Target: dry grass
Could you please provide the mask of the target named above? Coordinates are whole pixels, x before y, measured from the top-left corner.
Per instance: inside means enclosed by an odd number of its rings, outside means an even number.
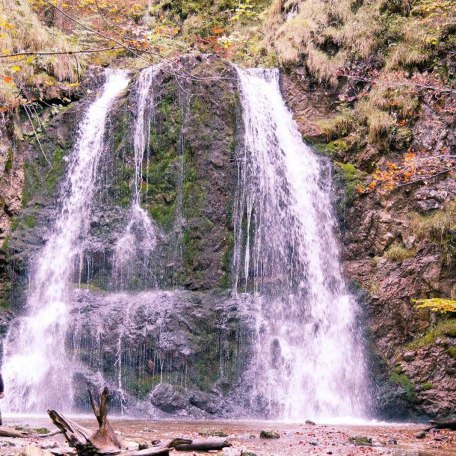
[[[56,29],[47,27],[42,24],[26,0],[0,0],[3,12],[0,16],[1,31],[0,36],[0,49],[5,53],[10,54],[24,52],[31,52],[56,50],[63,51],[72,49],[68,37]],[[52,76],[56,81],[73,83],[77,81],[78,75],[74,56],[62,54],[57,56],[21,56],[2,61],[2,68],[0,86],[0,102],[9,105],[17,104],[19,100],[21,89],[32,81],[41,73]],[[79,56],[79,63],[83,64],[84,58]]]
[[[418,236],[423,237],[430,236],[437,240],[441,240],[450,232],[456,230],[456,199],[445,208],[445,209],[436,211],[431,216],[422,216],[418,214],[413,214],[411,217],[411,225],[413,230]]]
[[[270,9],[265,26],[266,39],[267,45],[275,50],[279,62],[283,65],[298,63],[302,58],[311,73],[320,81],[325,81],[335,84],[337,80],[336,72],[352,57],[366,58],[377,46],[380,29],[378,2],[366,2],[357,9],[353,9],[353,0],[329,0],[324,2],[320,0],[291,0],[287,1],[277,0]]]
[[[442,210],[438,210],[428,216],[424,216],[417,214],[412,214],[410,218],[412,231],[421,238],[429,238],[439,245],[444,256],[445,263],[451,267],[456,261],[456,245],[453,234],[456,229],[456,200],[454,200]]]
[[[353,128],[355,123],[355,120],[352,113],[347,111],[348,112],[343,112],[331,118],[327,119],[323,119],[316,122],[317,126],[321,129],[322,133],[326,136],[328,140],[348,135]]]
[[[392,244],[384,254],[384,257],[393,261],[397,261],[401,262],[414,256],[415,256],[416,252],[414,249],[407,249],[403,246],[398,244]]]

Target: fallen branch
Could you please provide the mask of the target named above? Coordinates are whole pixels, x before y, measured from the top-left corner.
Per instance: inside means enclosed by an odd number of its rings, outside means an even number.
[[[110,47],[97,49],[79,50],[57,51],[30,51],[1,55],[0,54],[0,59],[15,57],[19,56],[34,55],[67,55],[89,53],[93,53],[109,51],[113,50],[124,49],[120,45],[115,47]]]
[[[60,434],[64,433],[63,432],[63,431],[59,429],[54,431],[46,434],[38,434],[37,437],[42,438],[44,438],[54,436]]]
[[[195,440],[188,444],[181,444],[174,447],[178,451],[205,451],[220,450],[226,447],[232,446],[231,444],[227,439],[223,438],[218,439],[214,438],[213,439]]]
[[[0,427],[0,437],[22,438],[25,438],[30,436],[30,434],[26,432],[20,431],[10,428]]]
[[[454,420],[444,420],[430,421],[431,425],[432,426],[426,429],[425,428],[425,433],[433,429],[443,429],[456,430],[456,419],[452,419]]]

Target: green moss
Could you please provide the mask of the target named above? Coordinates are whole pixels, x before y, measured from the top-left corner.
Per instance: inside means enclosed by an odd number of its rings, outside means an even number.
[[[455,317],[450,319],[441,321],[427,331],[427,333],[421,337],[408,344],[407,347],[411,349],[415,349],[431,345],[438,337],[447,337],[456,338],[456,321]]]
[[[421,391],[427,391],[432,389],[433,387],[432,382],[428,381],[426,381],[420,385]]]
[[[344,206],[350,206],[353,202],[357,194],[357,187],[363,183],[365,173],[357,169],[353,164],[349,163],[344,163],[336,162],[337,168],[342,178],[345,188],[345,198],[343,202]]]
[[[11,171],[13,166],[14,154],[13,149],[8,149],[7,153],[7,157],[6,159],[4,168],[6,172],[10,172]]]
[[[153,376],[149,376],[142,378],[135,377],[135,378],[131,380],[128,384],[128,388],[130,392],[134,394],[134,396],[141,400],[144,400],[154,387],[160,383],[161,379],[160,375],[155,375]]]
[[[112,192],[111,196],[113,200],[117,201],[118,204],[123,207],[127,207],[131,202],[132,198],[134,173],[134,168],[120,160],[118,160],[119,163],[115,178],[115,181],[112,187]]]
[[[197,181],[195,176],[190,173],[186,173],[186,181],[183,187],[183,213],[184,217],[188,219],[195,218],[199,217],[204,206],[206,197],[204,188],[202,187],[201,182]],[[195,180],[189,180],[194,178]]]
[[[321,130],[326,137],[330,140],[332,139],[334,140],[341,137],[347,136],[353,129],[356,124],[352,113],[348,111],[344,111],[331,118],[324,119],[317,121],[316,124]]]
[[[150,150],[149,165],[145,170],[143,177],[147,190],[144,201],[148,210],[151,215],[163,229],[168,230],[172,228],[178,206],[177,190],[180,184],[179,180],[181,173],[183,159],[178,148],[182,123],[182,113],[178,101],[177,89],[174,83],[170,82],[164,95],[157,103],[156,112],[157,124],[152,123],[150,130]]]
[[[222,260],[222,266],[223,274],[220,280],[220,287],[223,289],[227,289],[231,287],[231,271],[233,254],[234,244],[234,233],[230,230],[228,238],[226,241],[225,247]]]
[[[155,205],[149,208],[149,212],[153,219],[159,223],[162,227],[166,228],[170,228],[174,219],[176,207],[175,203],[172,205]]]
[[[52,159],[52,166],[45,176],[44,181],[44,186],[48,194],[54,194],[58,183],[60,179],[64,173],[65,169],[65,163],[63,159],[66,155],[67,151],[59,147],[57,147],[54,151]]]
[[[408,400],[412,401],[416,401],[416,394],[415,385],[409,378],[406,374],[400,373],[400,369],[393,369],[390,375],[390,380],[394,383],[401,386],[405,391]]]
[[[372,439],[364,436],[355,436],[349,438],[350,442],[357,446],[372,446]]]
[[[19,217],[15,216],[11,221],[11,229],[13,232],[17,230],[20,225],[20,221]]]
[[[331,155],[342,153],[347,151],[350,147],[347,141],[346,141],[342,139],[332,141],[326,145],[326,151]]]
[[[11,236],[6,236],[4,240],[3,241],[2,246],[2,250],[4,251],[8,251],[10,247],[11,243]]]
[[[37,222],[35,216],[30,216],[30,215],[22,218],[22,222],[25,227],[29,229],[31,229],[35,228]]]
[[[200,248],[201,240],[192,236],[194,233],[188,228],[184,230],[183,239],[183,244],[184,246],[183,253],[185,267],[186,266],[190,268],[193,268],[195,262],[199,252]]]
[[[451,347],[446,350],[449,355],[454,359],[456,359],[456,347]]]
[[[201,98],[203,97],[195,97],[190,104],[190,109],[194,118],[198,124],[206,124],[210,123],[211,119],[211,113],[210,104],[206,101]]]
[[[219,429],[205,429],[197,433],[201,436],[208,437],[228,437],[228,434],[227,434],[223,431]]]
[[[25,179],[23,190],[22,201],[22,206],[26,207],[29,201],[36,192],[40,189],[42,180],[39,165],[34,161],[27,161],[24,163]]]

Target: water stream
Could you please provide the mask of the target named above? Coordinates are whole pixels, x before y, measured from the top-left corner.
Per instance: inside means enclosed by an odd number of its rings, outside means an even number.
[[[141,206],[142,197],[144,192],[142,187],[143,181],[143,167],[145,151],[149,144],[149,137],[150,123],[153,109],[151,105],[153,101],[153,81],[158,67],[154,66],[141,71],[136,84],[136,116],[133,135],[134,157],[134,164],[135,168],[133,196],[128,223],[123,234],[116,243],[114,259],[114,272],[116,279],[116,285],[118,289],[124,289],[131,286],[131,282],[139,279],[150,287],[152,279],[149,273],[152,253],[156,244],[156,237],[155,228],[152,221],[147,213]]]
[[[46,242],[32,268],[27,303],[27,314],[14,322],[6,342],[3,372],[8,389],[7,408],[11,411],[30,412],[43,411],[50,407],[66,410],[71,405],[72,389],[71,365],[68,361],[65,351],[66,332],[70,308],[72,284],[82,252],[84,238],[87,233],[91,210],[91,203],[96,186],[98,162],[105,146],[104,136],[106,119],[114,100],[127,86],[129,79],[126,72],[115,70],[105,70],[106,80],[99,95],[89,107],[79,127],[76,144],[71,154],[65,181],[62,188],[62,206]]]
[[[290,419],[303,419],[310,417],[360,416],[364,413],[362,400],[365,396],[363,345],[356,331],[356,303],[348,292],[342,275],[335,232],[336,226],[331,210],[330,164],[317,157],[303,141],[281,95],[278,70],[238,70],[244,125],[244,146],[238,157],[238,189],[235,217],[234,280],[237,291],[252,293],[257,332],[253,361],[246,374],[246,383],[253,386],[250,394],[253,405],[267,415]]]

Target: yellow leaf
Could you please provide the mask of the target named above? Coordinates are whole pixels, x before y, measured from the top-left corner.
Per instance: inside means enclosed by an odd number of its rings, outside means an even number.
[[[33,56],[29,56],[28,58],[27,56],[26,63],[28,64],[32,64],[34,61],[35,57]]]
[[[11,67],[11,71],[15,73],[21,70],[21,67],[16,65],[15,65]]]

